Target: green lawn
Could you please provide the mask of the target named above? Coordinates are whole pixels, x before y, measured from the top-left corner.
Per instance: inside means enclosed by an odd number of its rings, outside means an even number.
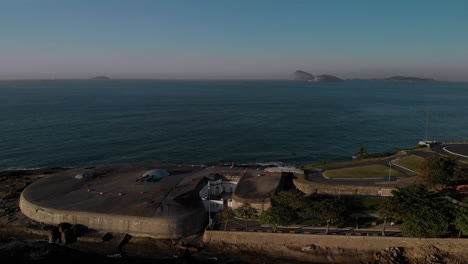
[[[314,169],[318,168],[325,169],[331,167],[339,166],[344,165],[360,163],[364,163],[368,162],[381,160],[393,157],[395,157],[395,158],[400,155],[418,151],[431,152],[435,152],[429,148],[425,147],[422,147],[418,145],[411,149],[407,149],[398,151],[392,154],[387,156],[377,157],[371,157],[364,159],[359,159],[347,162],[343,162],[329,163],[326,162],[313,164],[308,164],[301,167],[304,169]]]
[[[366,165],[362,166],[350,168],[338,169],[328,170],[323,173],[323,175],[329,178],[383,178],[384,176],[388,176],[389,172],[389,167],[382,165]],[[393,169],[392,168],[391,175],[393,177],[403,177],[407,176]]]
[[[392,161],[392,163],[404,168],[420,173],[421,172],[420,167],[422,163],[424,160],[424,158],[418,156],[412,155],[409,156],[398,160]]]

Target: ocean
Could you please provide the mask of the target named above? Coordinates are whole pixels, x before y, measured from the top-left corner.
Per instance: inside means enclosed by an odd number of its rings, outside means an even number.
[[[468,83],[437,82],[433,83],[411,83],[356,81],[336,83],[311,83],[295,81],[199,81],[157,80],[45,80],[41,81],[0,81],[0,170],[10,169],[48,167],[72,167],[106,163],[147,162],[198,164],[210,164],[222,162],[253,163],[281,162],[293,165],[350,160],[355,151],[362,146],[370,153],[392,152],[404,148],[411,148],[426,137],[426,122],[429,140],[446,141],[463,141],[468,139]]]

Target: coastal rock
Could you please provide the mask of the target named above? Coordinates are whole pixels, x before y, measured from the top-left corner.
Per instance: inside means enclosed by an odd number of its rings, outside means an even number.
[[[294,80],[308,81],[314,79],[314,75],[310,74],[310,73],[299,70],[298,70],[293,73],[293,80]]]

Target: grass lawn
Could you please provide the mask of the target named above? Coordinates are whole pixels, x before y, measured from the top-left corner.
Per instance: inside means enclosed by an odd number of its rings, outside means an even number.
[[[435,152],[429,148],[417,146],[411,149],[401,150],[392,154],[380,157],[371,157],[364,159],[360,159],[347,162],[343,162],[329,163],[323,162],[325,163],[310,164],[302,166],[303,169],[314,169],[318,168],[325,169],[331,167],[339,166],[344,165],[360,163],[364,163],[372,161],[376,161],[398,156],[400,155],[418,151],[431,152]]]
[[[420,173],[421,172],[420,167],[422,163],[424,160],[424,158],[418,156],[412,155],[409,156],[398,160],[392,161],[392,163],[404,168]]]
[[[329,178],[383,178],[384,176],[388,176],[389,172],[389,167],[382,165],[366,165],[357,167],[340,169],[328,170],[323,173],[323,175]],[[396,170],[392,169],[391,176],[394,177],[405,177],[406,175]]]

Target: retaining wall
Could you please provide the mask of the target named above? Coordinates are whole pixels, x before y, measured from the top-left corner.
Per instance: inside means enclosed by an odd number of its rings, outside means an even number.
[[[433,248],[447,252],[462,259],[468,259],[468,239],[424,239],[400,237],[347,236],[273,233],[253,232],[211,231],[207,230],[204,235],[204,241],[207,246],[215,248],[223,248],[234,252],[251,251],[265,254],[271,257],[276,257],[291,258],[306,261],[333,263],[359,263],[372,261],[375,253],[393,247],[402,247],[410,251],[416,249],[422,251]]]
[[[270,198],[267,198],[260,201],[255,200],[255,201],[247,199],[238,198],[237,196],[233,195],[232,204],[232,208],[235,209],[240,207],[245,203],[249,203],[253,208],[257,209],[260,214],[272,206]]]
[[[307,195],[316,194],[342,195],[353,195],[376,196],[392,196],[391,191],[396,189],[394,188],[373,186],[365,186],[343,185],[332,185],[314,182],[312,181],[305,182],[307,183],[301,182],[305,179],[297,180],[299,179],[294,179],[294,183],[296,187]]]

